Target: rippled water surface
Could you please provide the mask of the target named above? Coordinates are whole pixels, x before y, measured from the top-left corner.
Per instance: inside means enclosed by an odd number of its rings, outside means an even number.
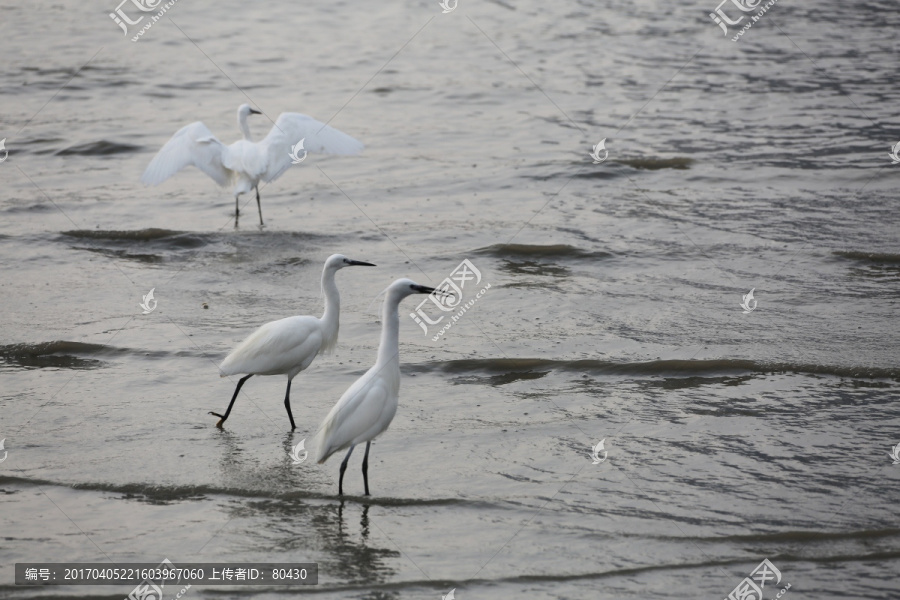
[[[724,598],[766,557],[782,574],[763,596],[795,598],[898,598],[900,470],[888,454],[900,442],[898,301],[900,297],[899,168],[888,155],[900,138],[897,105],[900,12],[895,2],[778,1],[735,43],[709,18],[717,3],[464,1],[444,15],[438,2],[178,2],[134,44],[108,16],[116,4],[62,2],[0,3],[0,133],[9,156],[0,165],[0,440],[0,597],[123,598],[130,587],[16,587],[13,563],[31,561],[136,562],[317,561],[318,586],[265,588],[192,587],[186,597],[437,599],[451,591],[464,599]],[[467,258],[491,288],[436,342],[408,317],[420,299],[407,299],[401,308],[402,389],[397,417],[372,447],[369,497],[362,496],[359,449],[349,463],[343,503],[337,498],[338,459],[294,465],[289,454],[374,359],[380,326],[377,293],[398,276],[436,285]],[[266,227],[260,228],[249,195],[236,228],[231,195],[193,168],[152,189],[138,181],[152,155],[180,126],[201,119],[227,144],[239,138],[233,113],[245,101],[263,111],[249,126],[259,140],[281,111],[305,112],[365,142],[360,157],[313,155],[261,190]],[[294,433],[283,410],[284,377],[249,379],[223,431],[208,412],[224,410],[238,379],[218,377],[216,366],[231,348],[264,321],[323,311],[318,283],[324,258],[336,252],[379,266],[339,272],[342,309],[339,347],[293,381]],[[587,153],[603,138],[610,156],[599,165]],[[159,305],[148,315],[138,306],[151,287]],[[739,304],[752,288],[757,308],[746,313]]]

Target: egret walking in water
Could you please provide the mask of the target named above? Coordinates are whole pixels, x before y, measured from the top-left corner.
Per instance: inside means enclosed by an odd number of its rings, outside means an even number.
[[[422,286],[408,279],[398,279],[387,288],[383,308],[383,320],[381,337],[376,363],[345,392],[323,421],[318,436],[318,464],[323,463],[334,453],[350,447],[340,467],[339,495],[342,495],[342,482],[349,458],[356,444],[366,442],[366,449],[362,465],[365,490],[365,495],[369,495],[368,477],[368,458],[371,441],[387,429],[397,410],[400,381],[399,356],[399,319],[398,310],[399,304],[405,297],[415,294],[429,294],[435,291],[433,288]]]
[[[220,418],[216,425],[221,428],[228,417],[243,384],[254,375],[286,375],[288,380],[284,404],[290,420],[292,430],[296,428],[290,405],[290,392],[292,379],[299,373],[309,367],[318,354],[329,352],[336,345],[339,327],[340,297],[335,281],[336,271],[348,266],[376,266],[370,263],[352,260],[340,254],[334,254],[327,259],[322,274],[321,283],[325,298],[325,312],[321,318],[310,316],[294,316],[267,323],[261,326],[232,351],[219,366],[220,376],[247,374],[238,381],[232,398],[224,415],[213,412],[209,413]]]
[[[263,114],[244,103],[237,110],[238,125],[244,138],[227,146],[218,140],[203,122],[197,121],[178,130],[152,160],[140,179],[145,185],[158,185],[189,165],[197,167],[222,186],[231,185],[235,201],[235,220],[239,215],[238,197],[255,189],[261,226],[263,223],[258,185],[260,181],[268,183],[278,178],[293,164],[300,164],[307,152],[343,155],[357,155],[363,150],[363,144],[350,136],[306,115],[295,113],[282,113],[266,137],[258,142],[252,142],[247,120],[251,114]],[[302,150],[302,158],[296,154]]]

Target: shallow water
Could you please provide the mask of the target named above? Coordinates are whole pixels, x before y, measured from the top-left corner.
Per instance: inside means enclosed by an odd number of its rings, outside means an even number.
[[[896,4],[779,1],[735,44],[707,17],[717,3],[465,1],[446,15],[437,3],[218,3],[216,10],[182,0],[136,44],[126,40],[106,12],[67,1],[0,6],[0,132],[10,156],[0,164],[0,297],[2,304],[0,431],[8,456],[0,465],[0,597],[123,598],[129,587],[14,587],[15,562],[308,561],[319,563],[318,587],[264,589],[193,586],[187,597],[439,598],[455,587],[457,598],[723,598],[766,557],[781,570],[788,598],[895,598],[900,546],[898,472],[888,453],[900,440],[898,168],[887,155],[896,141]],[[336,497],[339,459],[293,465],[289,453],[374,359],[379,329],[377,293],[398,276],[436,285],[467,257],[492,287],[436,342],[408,316],[421,300],[409,298],[401,308],[402,388],[398,416],[371,448],[371,497],[362,497],[359,449],[346,472],[344,503]],[[157,150],[179,126],[201,118],[225,143],[237,139],[234,108],[250,100],[264,112],[250,128],[260,138],[282,110],[308,113],[367,143],[361,157],[313,156],[262,190],[263,229],[248,196],[235,229],[232,198],[197,170],[186,170],[157,188],[143,188],[138,177]],[[265,320],[322,312],[319,281],[323,260],[335,251],[379,266],[339,272],[342,310],[338,349],[295,378],[292,391],[296,432],[289,431],[282,376],[249,379],[223,432],[207,412],[225,409],[237,379],[217,377],[216,365],[232,347]],[[610,158],[594,166],[587,152],[604,137]],[[159,305],[146,316],[138,304],[152,287]],[[602,439],[608,458],[593,465],[590,449]],[[758,304],[747,314],[739,304],[752,287]]]

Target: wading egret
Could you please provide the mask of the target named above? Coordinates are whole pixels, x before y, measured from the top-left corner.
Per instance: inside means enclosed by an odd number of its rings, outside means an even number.
[[[189,165],[197,167],[222,186],[231,185],[235,201],[235,219],[239,216],[238,196],[255,189],[261,225],[263,223],[258,186],[259,182],[270,182],[278,178],[293,164],[297,164],[305,158],[307,152],[346,155],[360,154],[364,147],[362,143],[346,134],[306,115],[297,113],[282,113],[266,137],[258,142],[252,142],[247,121],[249,114],[263,114],[246,104],[242,104],[237,111],[238,124],[244,138],[227,146],[218,140],[203,122],[197,121],[178,130],[152,160],[140,179],[145,185],[158,185]],[[302,150],[302,157],[296,154]]]
[[[342,495],[342,482],[348,461],[356,444],[366,441],[366,449],[362,465],[365,490],[365,495],[369,495],[367,472],[369,452],[371,441],[387,429],[397,410],[400,381],[399,356],[399,319],[398,310],[399,304],[405,297],[415,294],[428,294],[434,292],[433,288],[422,286],[409,279],[398,279],[387,288],[383,308],[383,323],[376,363],[345,392],[323,421],[318,435],[317,444],[318,464],[323,463],[334,453],[350,447],[340,467],[339,495]]]
[[[335,281],[335,272],[347,266],[376,266],[370,263],[352,260],[340,254],[334,254],[327,259],[322,274],[321,283],[325,298],[325,312],[321,318],[310,316],[294,316],[267,323],[258,328],[229,354],[219,366],[220,376],[247,374],[238,381],[234,394],[224,415],[213,412],[208,413],[221,418],[215,425],[221,428],[230,413],[242,386],[252,375],[286,375],[288,380],[284,404],[290,420],[292,430],[296,428],[290,406],[291,381],[297,374],[309,367],[318,354],[330,352],[337,343],[339,325],[340,297]]]

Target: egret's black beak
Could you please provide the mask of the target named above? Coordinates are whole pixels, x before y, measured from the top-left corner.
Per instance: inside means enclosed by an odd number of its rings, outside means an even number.
[[[249,114],[262,114],[262,112],[251,108],[249,112],[251,113]]]
[[[347,264],[350,266],[376,266],[375,264],[367,262],[354,260],[348,260]]]
[[[412,285],[411,288],[418,293],[430,294],[436,291],[434,288],[418,285]]]

